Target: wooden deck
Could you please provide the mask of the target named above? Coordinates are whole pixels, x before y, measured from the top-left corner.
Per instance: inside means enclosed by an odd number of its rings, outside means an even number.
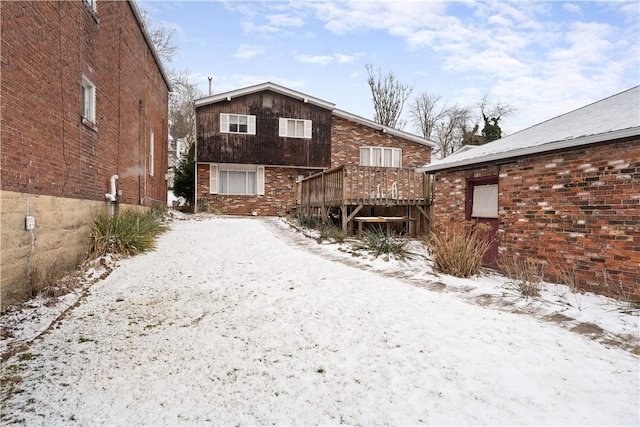
[[[425,222],[429,222],[428,208],[431,204],[432,198],[432,183],[429,175],[417,172],[410,168],[368,167],[362,166],[339,166],[308,177],[299,182],[299,197],[300,211],[307,216],[320,216],[326,220],[332,207],[339,210],[341,216],[342,230],[347,231],[351,222],[364,207],[410,207],[417,210]]]

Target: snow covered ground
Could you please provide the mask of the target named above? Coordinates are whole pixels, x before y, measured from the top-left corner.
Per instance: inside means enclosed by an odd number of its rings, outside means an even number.
[[[2,315],[2,352],[16,352],[2,364],[2,424],[21,421],[28,425],[415,425],[419,424],[640,425],[640,404],[639,326],[637,313],[623,314],[624,305],[592,294],[573,294],[564,286],[548,284],[540,300],[523,300],[504,288],[506,279],[494,274],[466,280],[435,275],[422,255],[406,262],[354,252],[348,244],[319,244],[278,218],[197,217],[174,221],[154,252],[123,260],[105,279],[108,261],[88,271],[89,284],[55,301],[36,299],[28,307]],[[417,253],[424,252],[415,241],[412,248]]]

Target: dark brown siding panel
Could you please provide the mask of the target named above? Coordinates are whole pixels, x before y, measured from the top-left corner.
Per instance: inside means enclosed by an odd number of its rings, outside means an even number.
[[[197,108],[197,118],[198,162],[204,162],[271,165],[277,166],[330,167],[331,134],[331,126],[332,114],[329,110],[278,94],[268,91],[267,91]],[[220,134],[219,129],[219,117],[220,113],[247,114],[256,116],[256,135]],[[279,121],[280,117],[307,120],[312,120],[312,139],[279,137]]]

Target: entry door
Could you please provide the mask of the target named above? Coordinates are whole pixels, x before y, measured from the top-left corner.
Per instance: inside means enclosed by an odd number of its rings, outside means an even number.
[[[498,248],[498,244],[496,237],[498,226],[498,181],[496,177],[482,179],[469,181],[467,187],[467,219],[472,219],[482,224],[488,224],[491,228],[488,234],[488,238],[492,240],[492,244],[483,257],[483,267],[497,268]]]

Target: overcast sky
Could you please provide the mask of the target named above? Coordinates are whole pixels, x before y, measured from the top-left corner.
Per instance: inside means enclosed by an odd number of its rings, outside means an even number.
[[[180,48],[174,62],[166,67],[189,71],[202,92],[208,93],[208,76],[213,77],[213,94],[270,81],[327,101],[348,112],[372,119],[373,109],[365,65],[370,63],[386,72],[392,70],[400,81],[415,85],[412,97],[423,92],[438,94],[450,103],[475,107],[485,93],[493,103],[498,100],[516,107],[518,112],[501,123],[505,132],[511,133],[640,84],[640,2],[482,2],[284,1],[225,2],[221,1],[137,1],[139,8],[146,11],[154,23],[175,28],[175,41]],[[414,126],[409,122],[404,130],[414,132]],[[408,109],[405,105],[404,116],[408,119]]]

